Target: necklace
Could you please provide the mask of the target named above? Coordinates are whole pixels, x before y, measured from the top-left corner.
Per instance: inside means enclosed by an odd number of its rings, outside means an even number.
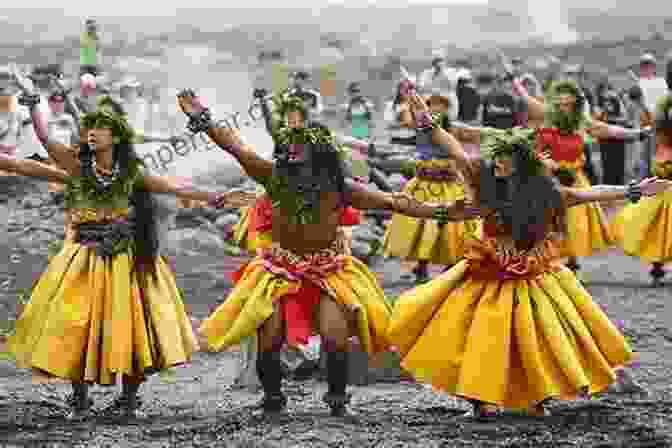
[[[92,161],[92,165],[94,176],[95,176],[96,184],[100,186],[104,189],[108,189],[119,177],[120,172],[119,167],[117,162],[115,162],[112,170],[110,171],[98,166],[95,157],[94,157]]]

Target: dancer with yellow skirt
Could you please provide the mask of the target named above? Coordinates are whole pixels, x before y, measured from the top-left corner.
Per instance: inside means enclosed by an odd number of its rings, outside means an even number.
[[[188,362],[198,346],[172,272],[157,252],[158,242],[152,193],[171,194],[190,199],[205,200],[214,206],[240,206],[249,204],[255,197],[244,193],[215,194],[199,191],[187,185],[176,185],[166,178],[144,174],[142,163],[132,147],[132,132],[124,116],[111,113],[106,108],[82,116],[80,132],[88,136],[87,143],[80,146],[78,155],[68,146],[49,139],[46,120],[38,108],[39,96],[23,84],[22,102],[30,108],[36,134],[51,156],[67,173],[65,203],[70,225],[63,248],[52,258],[46,271],[37,282],[8,342],[8,347],[19,367],[30,368],[38,379],[72,382],[73,393],[69,400],[71,407],[70,418],[85,417],[92,403],[88,398],[88,384],[115,385],[117,375],[123,375],[123,392],[110,409],[131,417],[140,415],[137,391],[148,374]]]
[[[650,273],[654,286],[659,286],[665,274],[663,267],[665,263],[672,261],[672,194],[667,194],[645,199],[639,203],[626,206],[612,221],[613,232],[619,245],[627,255],[638,257],[643,261],[653,264]],[[668,95],[661,99],[657,107],[655,119],[656,149],[653,171],[654,175],[664,179],[672,179],[672,95]]]
[[[393,214],[384,238],[384,252],[386,256],[392,256],[419,261],[414,271],[418,284],[429,280],[428,264],[446,265],[448,269],[463,258],[465,235],[479,231],[479,224],[477,220],[462,222],[453,222],[440,227],[432,220],[420,219],[399,214]],[[464,185],[453,161],[445,158],[431,145],[417,146],[418,158],[415,164],[415,176],[404,187],[403,192],[408,194],[421,201],[434,202],[448,202],[464,199]],[[445,125],[449,126],[447,113],[450,106],[448,98],[438,95],[432,95],[428,102],[431,111],[439,116]]]
[[[247,174],[263,185],[273,201],[272,230],[273,246],[261,252],[244,270],[227,299],[203,323],[199,330],[209,350],[219,351],[238,343],[244,337],[257,333],[259,346],[257,370],[264,392],[260,412],[278,413],[286,408],[286,398],[281,389],[281,350],[286,341],[288,346],[307,344],[310,336],[318,328],[326,356],[328,390],[324,398],[334,416],[349,416],[347,390],[349,337],[357,336],[364,351],[370,354],[385,351],[389,345],[385,337],[391,309],[375,276],[364,264],[346,252],[339,221],[342,208],[349,205],[359,209],[389,209],[419,217],[445,220],[459,214],[461,204],[424,204],[404,194],[369,191],[352,179],[352,173],[337,146],[333,134],[322,125],[306,124],[306,110],[302,101],[287,97],[279,99],[279,114],[287,119],[274,130],[274,161],[259,158],[253,147],[243,142],[238,130],[217,128],[207,108],[190,90],[179,94],[179,101],[193,131],[207,132],[214,142],[237,159]]]
[[[586,102],[575,82],[568,80],[552,83],[544,103],[528,95],[521,83],[514,79],[513,84],[517,93],[527,100],[530,119],[544,119],[544,126],[538,129],[537,145],[539,151],[549,152],[554,163],[552,168],[563,184],[576,188],[590,189],[590,183],[584,171],[585,166],[584,145],[588,133],[593,138],[607,138],[628,140],[643,139],[648,135],[647,130],[628,129],[593,120],[585,112]],[[567,209],[567,233],[561,248],[563,256],[568,257],[568,267],[576,272],[580,269],[577,258],[590,255],[597,251],[611,247],[615,242],[605,215],[601,207],[595,203],[588,203]]]
[[[602,391],[618,379],[614,370],[632,361],[635,356],[626,340],[578,281],[572,271],[562,265],[557,243],[564,232],[567,208],[589,202],[622,199],[636,200],[642,195],[651,195],[672,188],[672,182],[650,178],[631,186],[597,186],[585,190],[561,186],[552,176],[548,156],[540,157],[536,154],[535,130],[517,129],[487,132],[482,141],[482,153],[487,156],[479,160],[470,159],[459,142],[449,133],[434,125],[423,101],[417,97],[413,103],[418,123],[418,136],[428,135],[456,161],[473,196],[472,207],[465,208],[465,215],[483,217],[483,237],[469,240],[464,260],[439,277],[404,294],[397,300],[388,333],[389,340],[398,347],[402,358],[401,365],[420,380],[472,402],[474,417],[481,418],[495,417],[501,408],[522,409],[536,416],[548,415],[545,405],[552,398],[569,399]]]

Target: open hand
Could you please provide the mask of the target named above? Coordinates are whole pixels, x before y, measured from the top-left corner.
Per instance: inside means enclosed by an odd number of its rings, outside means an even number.
[[[178,105],[184,114],[185,113],[188,117],[202,111],[202,106],[197,99],[195,92],[191,89],[182,89],[177,95]]]
[[[227,192],[216,194],[208,201],[209,205],[216,208],[223,208],[227,207],[234,208],[239,208],[253,205],[257,201],[258,197],[257,193],[238,190],[233,190]]]
[[[636,186],[641,189],[642,196],[653,196],[657,194],[667,190],[672,189],[672,181],[657,178],[656,176],[651,178],[644,179]]]
[[[409,98],[410,105],[413,112],[418,113],[429,112],[429,108],[425,100],[419,95],[415,94]]]

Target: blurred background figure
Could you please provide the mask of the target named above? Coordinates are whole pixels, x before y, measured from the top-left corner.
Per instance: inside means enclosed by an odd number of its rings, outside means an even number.
[[[457,75],[457,90],[456,92],[458,100],[458,120],[471,125],[475,125],[479,124],[479,112],[482,100],[475,85],[471,71],[465,68],[459,71]]]
[[[665,78],[658,76],[657,71],[657,58],[651,53],[646,53],[641,56],[639,65],[638,84],[642,90],[645,104],[648,110],[654,111],[659,100],[666,95],[669,89]]]
[[[318,120],[324,110],[322,98],[318,90],[307,87],[310,85],[311,77],[309,73],[305,71],[298,71],[292,78],[292,84],[288,92],[291,95],[301,98],[309,112],[310,120]]]
[[[601,139],[599,142],[602,166],[602,183],[609,185],[625,185],[626,144],[623,139]],[[610,82],[599,84],[596,90],[596,104],[598,112],[598,119],[612,125],[622,126],[630,129],[632,125],[627,113],[626,107],[619,94]]]
[[[350,128],[350,136],[360,139],[370,139],[374,128],[373,114],[375,107],[372,101],[364,96],[361,91],[361,85],[357,82],[353,82],[348,87],[348,91],[349,101],[342,106],[345,112],[344,121],[344,128]]]
[[[459,103],[457,95],[457,69],[453,67],[448,67],[443,57],[435,57],[432,61],[432,68],[424,71],[420,76],[418,82],[418,87],[419,93],[426,96],[438,95],[450,98],[451,108],[448,114],[451,120],[457,120],[459,112]]]
[[[96,21],[92,19],[87,19],[85,23],[85,28],[80,37],[80,75],[89,74],[96,76],[100,74],[99,65],[99,53],[100,49],[98,29],[98,25]]]

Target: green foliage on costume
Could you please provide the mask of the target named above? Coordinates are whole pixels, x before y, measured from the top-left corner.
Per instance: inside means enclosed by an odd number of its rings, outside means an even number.
[[[578,98],[580,91],[577,84],[571,80],[561,80],[552,83],[545,97],[545,112],[544,127],[556,128],[564,132],[578,132],[590,126],[590,122],[581,110],[570,113],[566,113],[560,110],[560,105],[559,96],[568,94]]]
[[[491,159],[499,157],[512,157],[515,151],[519,150],[526,151],[528,154],[524,158],[528,163],[529,172],[534,173],[538,173],[542,172],[544,168],[543,164],[536,155],[536,129],[517,127],[515,128],[502,130],[493,128],[483,128],[481,131],[481,151],[484,156]]]
[[[319,207],[314,207],[306,201],[303,195],[291,190],[286,176],[274,176],[264,180],[264,185],[268,194],[272,199],[272,204],[273,208],[282,208],[287,214],[292,224],[307,224],[319,222],[320,214]]]
[[[100,188],[95,177],[91,176],[79,176],[69,177],[66,181],[64,196],[65,208],[74,208],[78,206],[105,207],[119,208],[127,205],[136,184],[142,175],[142,161],[138,160],[133,160],[129,162],[128,173],[126,177],[121,177],[116,178],[109,188],[103,189]]]

